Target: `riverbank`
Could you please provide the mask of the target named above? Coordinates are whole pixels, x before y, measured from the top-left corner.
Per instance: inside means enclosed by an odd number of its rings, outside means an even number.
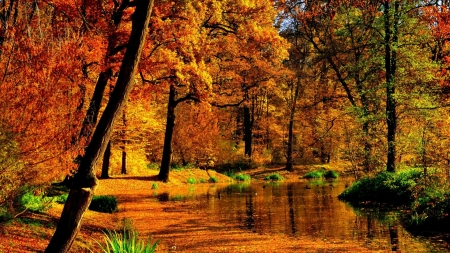
[[[102,230],[107,229],[121,229],[123,225],[132,226],[139,232],[142,238],[152,238],[162,240],[156,252],[310,252],[376,252],[356,243],[341,240],[329,241],[314,239],[307,236],[292,237],[282,234],[261,234],[243,230],[232,224],[225,224],[218,220],[209,220],[206,213],[194,209],[195,200],[161,202],[155,197],[169,190],[172,196],[185,195],[192,191],[192,185],[187,183],[189,178],[196,178],[199,182],[202,177],[207,180],[210,175],[201,170],[182,170],[171,173],[171,183],[154,182],[156,171],[148,171],[139,175],[121,176],[101,180],[96,195],[113,195],[117,197],[119,202],[119,212],[111,214],[106,214],[90,211],[86,213],[81,231],[74,245],[72,252],[98,252],[97,241],[102,241]],[[49,241],[62,208],[61,204],[57,204],[44,214],[32,214],[23,219],[18,220],[2,225],[2,235],[0,239],[0,252],[42,252]],[[289,173],[279,168],[246,170],[254,180],[262,180],[266,174],[278,173],[290,181],[300,180],[305,170],[300,168],[294,172]],[[195,194],[207,194],[216,195],[217,191],[226,186],[230,179],[220,174],[214,174],[220,183],[199,183],[195,185]]]

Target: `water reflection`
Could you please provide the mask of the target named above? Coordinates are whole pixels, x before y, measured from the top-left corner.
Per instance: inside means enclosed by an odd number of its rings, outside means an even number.
[[[443,243],[437,244],[425,239],[412,236],[399,225],[395,213],[385,213],[381,219],[368,210],[362,210],[355,212],[353,208],[337,199],[337,195],[344,190],[344,183],[332,184],[326,183],[318,183],[297,182],[293,183],[267,184],[248,184],[232,185],[204,198],[198,198],[197,210],[207,211],[210,219],[218,219],[228,223],[233,223],[256,233],[282,233],[294,236],[307,236],[330,241],[356,241],[371,249],[398,252],[448,252]]]

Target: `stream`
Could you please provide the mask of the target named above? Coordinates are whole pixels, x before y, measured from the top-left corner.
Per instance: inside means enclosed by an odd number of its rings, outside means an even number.
[[[209,219],[220,220],[227,224],[232,224],[255,233],[266,234],[277,234],[282,233],[291,236],[309,236],[315,239],[332,242],[347,241],[353,241],[370,249],[388,252],[450,252],[450,246],[443,236],[425,237],[412,235],[401,226],[398,217],[400,212],[390,211],[378,211],[374,209],[357,209],[344,202],[340,201],[337,197],[345,188],[345,182],[318,182],[283,182],[240,184],[234,184],[220,189],[216,189],[205,195],[200,196],[193,194],[195,201],[195,207],[198,211],[207,212]],[[187,196],[177,196],[169,200],[183,200]],[[170,199],[161,199],[165,201]]]

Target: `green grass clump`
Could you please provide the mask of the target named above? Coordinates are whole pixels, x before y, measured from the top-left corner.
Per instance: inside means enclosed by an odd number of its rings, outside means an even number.
[[[104,244],[98,243],[101,249],[101,253],[154,253],[159,243],[159,240],[155,242],[147,242],[141,241],[138,237],[138,233],[134,230],[125,230],[121,233],[114,231],[110,231],[104,232]]]
[[[89,209],[94,211],[108,213],[112,213],[117,211],[117,207],[118,205],[116,197],[112,196],[103,195],[99,196],[94,196],[89,207]]]
[[[323,177],[325,172],[325,170],[319,169],[321,170],[316,170],[307,172],[304,176],[306,179],[318,179]]]
[[[235,175],[234,176],[233,178],[238,181],[249,181],[251,180],[251,176],[246,174],[240,173],[239,173]]]
[[[194,178],[188,178],[187,181],[189,184],[196,184],[197,182],[198,181]]]
[[[284,177],[283,177],[277,173],[273,173],[273,174],[268,175],[264,177],[264,180],[281,181],[284,180]]]
[[[206,181],[206,179],[202,178],[198,181],[200,181],[200,183],[205,183]]]
[[[170,165],[170,169],[174,171],[179,171],[188,169],[192,169],[196,167],[195,165],[191,164],[182,165],[177,163],[173,163]]]
[[[236,174],[232,171],[228,171],[223,174],[238,181],[249,181],[251,180],[251,176],[246,174],[241,173],[241,172]]]
[[[393,173],[391,172],[384,172],[380,173],[374,177],[366,177],[356,182],[339,195],[340,199],[356,202],[362,202],[371,201],[386,203],[394,203],[399,204],[410,203],[414,199],[412,192],[416,185],[416,181],[420,178],[422,174],[420,170],[416,169],[409,169]]]
[[[150,163],[145,166],[149,169],[154,170],[159,170],[159,165],[156,163]]]
[[[208,181],[208,182],[213,183],[218,183],[218,179],[215,177],[210,177]]]
[[[156,190],[156,189],[160,188],[159,187],[157,182],[153,182],[152,185],[152,189]]]

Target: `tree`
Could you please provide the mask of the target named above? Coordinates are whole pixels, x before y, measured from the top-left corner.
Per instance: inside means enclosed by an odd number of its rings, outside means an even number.
[[[258,86],[268,76],[258,79],[254,78],[262,67],[277,62],[282,63],[276,55],[282,55],[285,47],[277,48],[277,44],[282,44],[282,40],[273,27],[274,11],[268,1],[262,3],[258,1],[238,2],[194,1],[188,2],[183,1],[176,4],[172,2],[162,2],[155,7],[156,13],[151,29],[151,35],[155,38],[154,43],[148,46],[145,59],[142,65],[151,65],[153,68],[142,68],[142,82],[157,85],[154,89],[168,92],[168,96],[165,138],[159,178],[163,181],[168,181],[172,154],[172,142],[175,124],[175,108],[180,104],[187,101],[204,102],[214,99],[214,103],[223,102],[215,99],[220,96],[228,84],[231,89],[239,91],[239,101],[243,99],[245,93],[252,88]],[[220,82],[227,77],[228,83]],[[225,64],[228,69],[228,73],[224,71]],[[269,60],[267,64],[263,62]]]
[[[56,230],[45,252],[67,252],[70,248],[80,227],[82,217],[89,205],[94,194],[98,181],[95,175],[95,171],[98,161],[103,154],[105,150],[110,137],[113,125],[122,112],[125,103],[134,83],[133,78],[138,65],[146,36],[153,4],[153,0],[141,0],[136,3],[136,8],[132,18],[132,28],[126,51],[122,63],[116,86],[95,130],[80,164]]]

